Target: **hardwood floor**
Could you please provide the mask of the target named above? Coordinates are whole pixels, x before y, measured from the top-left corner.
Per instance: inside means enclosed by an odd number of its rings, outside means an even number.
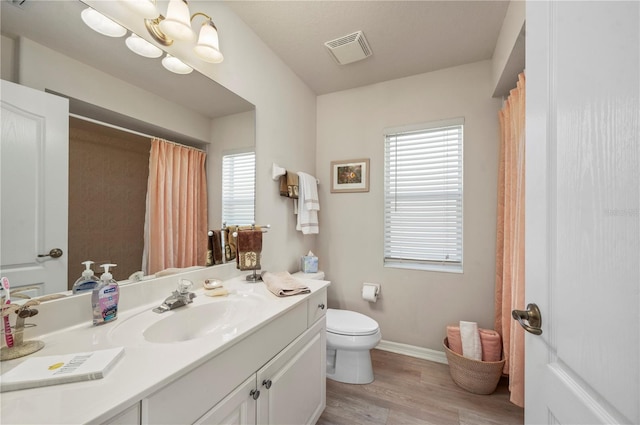
[[[402,424],[423,425],[476,425],[515,425],[524,423],[524,410],[510,403],[506,379],[501,380],[496,392],[490,395],[478,395],[467,392],[456,385],[450,377],[448,365],[433,362],[379,350],[372,350],[372,357],[375,381],[367,385],[358,385],[344,384],[327,379],[327,406],[316,425],[397,425]]]

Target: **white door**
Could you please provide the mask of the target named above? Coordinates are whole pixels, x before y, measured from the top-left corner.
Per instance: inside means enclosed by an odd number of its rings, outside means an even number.
[[[69,100],[2,80],[1,86],[0,205],[0,274],[8,278],[13,289],[20,286],[37,286],[37,290],[29,292],[30,296],[67,290],[67,286],[68,168],[68,101]],[[56,258],[51,256],[39,257],[50,253],[54,249],[62,250],[62,255]]]
[[[547,2],[529,1],[527,5],[527,28],[526,217],[526,302],[539,305],[542,318],[543,335],[526,334],[525,422],[563,424],[640,423],[640,83],[640,1],[573,2]]]

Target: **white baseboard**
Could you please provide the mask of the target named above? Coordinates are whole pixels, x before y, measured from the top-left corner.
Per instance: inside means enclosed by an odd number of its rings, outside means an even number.
[[[410,345],[383,340],[382,339],[375,348],[381,350],[395,353],[444,364],[448,364],[445,352]]]

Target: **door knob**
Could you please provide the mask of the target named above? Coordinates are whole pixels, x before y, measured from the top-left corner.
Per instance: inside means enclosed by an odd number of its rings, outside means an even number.
[[[256,400],[258,399],[260,395],[260,391],[256,389],[254,389],[250,391],[250,396],[254,399],[252,400]]]
[[[62,256],[63,255],[63,251],[61,249],[57,248],[52,248],[48,254],[39,254],[38,257],[40,258],[47,257],[58,258]]]
[[[272,385],[272,381],[270,380],[263,380],[262,385],[266,387],[268,389],[270,389]]]
[[[512,310],[512,317],[519,322],[519,323],[526,331],[536,335],[541,335],[542,331],[541,327],[542,323],[541,315],[540,311],[538,307],[535,303],[527,304],[527,310]]]

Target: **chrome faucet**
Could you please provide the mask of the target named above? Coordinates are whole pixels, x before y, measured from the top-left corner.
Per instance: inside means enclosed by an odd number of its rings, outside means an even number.
[[[193,298],[195,298],[196,294],[189,291],[192,287],[193,283],[186,279],[180,279],[178,282],[178,286],[177,290],[174,290],[170,296],[165,299],[161,305],[153,309],[154,312],[161,313],[181,307],[193,302]]]

